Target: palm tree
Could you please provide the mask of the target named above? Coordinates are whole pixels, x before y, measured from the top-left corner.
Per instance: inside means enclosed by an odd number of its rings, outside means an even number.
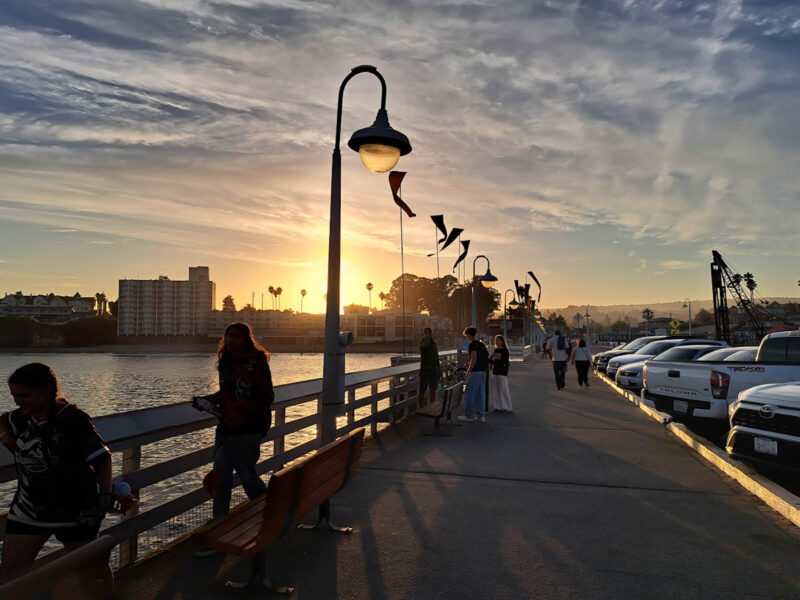
[[[746,287],[750,290],[750,299],[752,305],[754,301],[754,291],[757,286],[757,284],[754,279],[752,273],[748,272],[743,275],[745,282]]]
[[[649,320],[653,318],[654,316],[654,311],[649,308],[645,308],[642,312],[642,316],[645,320],[646,324],[646,329],[645,334],[647,335],[648,334],[649,326]]]
[[[300,293],[301,297],[301,309],[300,311],[302,314],[303,310],[303,300],[307,293],[306,289],[301,289]]]
[[[278,301],[278,310],[280,310],[280,294],[281,296],[283,290],[281,289],[283,288],[279,287],[275,289],[275,294]]]
[[[272,305],[274,311],[275,309],[275,289],[274,287],[270,285],[267,291],[271,294],[272,298]]]
[[[368,292],[369,296],[368,312],[371,312],[371,292],[373,288],[373,284],[370,282],[366,283],[366,288]]]
[[[382,310],[384,310],[384,306],[386,297],[386,294],[382,291],[381,291],[378,296],[382,304]],[[800,281],[799,284],[800,286]]]

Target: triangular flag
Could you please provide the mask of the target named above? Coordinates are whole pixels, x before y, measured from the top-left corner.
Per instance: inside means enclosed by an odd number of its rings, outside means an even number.
[[[463,251],[455,263],[453,269],[454,272],[458,265],[466,258],[470,244],[470,240],[465,240],[461,241]]]
[[[432,215],[430,217],[438,229],[443,235],[442,239],[438,240],[439,245],[440,244],[447,239],[447,231],[446,227],[444,223],[444,215]]]
[[[394,201],[409,217],[415,217],[416,215],[406,203],[401,199],[399,195],[401,184],[406,172],[391,171],[389,175],[389,181],[391,190],[393,195]]]
[[[455,241],[464,230],[460,228],[453,228],[450,232],[445,242],[440,251],[442,251]]]
[[[539,291],[537,299],[537,304],[540,300],[541,296],[541,286],[538,280],[531,270],[528,273],[537,285],[539,289]]]

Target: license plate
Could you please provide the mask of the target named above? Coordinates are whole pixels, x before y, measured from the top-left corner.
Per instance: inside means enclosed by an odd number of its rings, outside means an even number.
[[[621,386],[622,385],[628,385],[629,383],[629,382],[628,378],[624,377],[619,377],[618,380]]]
[[[778,448],[777,441],[771,439],[758,437],[754,437],[754,447],[755,451],[760,453],[767,454],[774,456],[778,456]]]
[[[673,411],[683,413],[688,413],[688,402],[681,400],[673,400]]]

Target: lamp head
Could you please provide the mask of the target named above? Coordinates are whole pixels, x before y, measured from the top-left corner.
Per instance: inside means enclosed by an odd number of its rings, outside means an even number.
[[[516,308],[520,306],[520,303],[515,300],[513,300],[507,305],[511,308]]]
[[[411,152],[411,146],[407,137],[390,126],[386,109],[380,109],[372,126],[355,131],[348,142],[348,146],[353,150],[358,152],[365,167],[374,172],[379,173],[390,171],[397,163],[400,157]]]
[[[684,302],[682,306],[682,308],[688,308],[687,304]]]
[[[489,267],[487,267],[487,272],[480,279],[482,285],[486,288],[493,288],[495,284],[498,280],[498,278],[492,274]]]

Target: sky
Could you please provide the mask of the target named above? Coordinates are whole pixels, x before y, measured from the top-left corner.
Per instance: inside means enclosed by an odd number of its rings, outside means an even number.
[[[304,310],[324,311],[331,161],[339,84],[354,65],[375,64],[388,84],[387,109],[392,126],[408,135],[414,150],[395,167],[407,172],[401,194],[418,216],[404,221],[405,271],[435,277],[433,214],[444,214],[447,227],[461,227],[471,243],[470,256],[487,255],[501,292],[531,269],[543,283],[542,305],[638,303],[711,298],[709,264],[713,248],[740,272],[752,271],[764,296],[798,296],[800,233],[800,3],[785,1],[618,0],[482,2],[463,0],[322,1],[88,0],[2,0],[0,14],[0,292],[105,294],[115,299],[120,278],[187,278],[188,266],[209,265],[219,304],[230,293],[240,307],[272,286],[283,287],[282,308],[299,308],[300,288],[308,289]],[[400,271],[399,209],[393,204],[386,176],[368,172],[345,145],[342,162],[343,238],[343,304],[368,302],[366,282],[374,283],[373,306]],[[381,89],[372,75],[353,78],[344,95],[343,146],[352,131],[373,123]],[[457,249],[450,247],[440,259],[440,273],[450,273]]]

